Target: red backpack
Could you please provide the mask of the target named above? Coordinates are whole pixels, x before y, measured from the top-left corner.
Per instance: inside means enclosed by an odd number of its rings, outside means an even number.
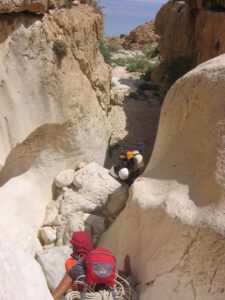
[[[98,283],[104,284],[112,288],[114,288],[115,279],[116,261],[116,260],[111,251],[103,248],[95,248],[86,255],[83,261],[85,262],[86,276],[85,283],[89,285],[95,284]]]

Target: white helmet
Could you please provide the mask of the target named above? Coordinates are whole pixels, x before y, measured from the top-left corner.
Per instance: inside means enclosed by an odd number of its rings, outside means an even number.
[[[119,177],[121,180],[125,180],[128,179],[129,175],[129,170],[127,168],[124,168],[120,169],[118,173]]]

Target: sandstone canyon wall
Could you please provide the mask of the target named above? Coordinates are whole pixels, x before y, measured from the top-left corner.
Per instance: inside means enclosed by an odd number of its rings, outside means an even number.
[[[1,198],[0,223],[1,232],[16,239],[22,248],[34,254],[36,246],[33,241],[43,221],[47,202],[52,199],[52,182],[58,172],[67,168],[74,168],[79,160],[96,161],[103,165],[110,131],[107,121],[107,112],[109,104],[109,71],[103,60],[98,48],[98,41],[102,36],[103,28],[101,15],[94,12],[93,8],[87,5],[80,5],[70,9],[52,10],[45,14],[30,14],[26,12],[0,15],[0,110],[1,114],[0,121],[1,142],[0,159],[1,168],[0,177],[1,186],[0,190]],[[52,49],[54,40],[62,39],[67,46],[67,55],[61,59],[57,57]]]
[[[166,78],[162,79],[166,64],[173,62],[177,60],[177,64],[173,68],[181,69],[178,78],[195,66],[201,63],[219,55],[225,53],[225,40],[224,36],[225,18],[225,4],[221,1],[208,1],[210,5],[206,6],[204,1],[168,1],[160,10],[156,16],[155,25],[155,32],[160,36],[158,48],[160,53],[161,58],[164,63],[153,75],[153,80],[159,84],[163,81],[166,86]],[[176,72],[176,70],[171,71]]]
[[[110,247],[118,256],[120,263],[128,252],[131,257],[132,272],[138,285],[141,300],[150,300],[154,299],[163,300],[222,300],[225,296],[224,284],[225,280],[225,256],[224,252],[225,242],[225,170],[224,166],[225,156],[225,146],[224,142],[225,130],[225,107],[224,102],[225,80],[225,55],[220,56],[202,64],[178,80],[169,91],[162,108],[157,138],[151,159],[142,177],[137,179],[130,190],[130,196],[125,209],[111,227],[104,235],[101,240],[101,245]]]

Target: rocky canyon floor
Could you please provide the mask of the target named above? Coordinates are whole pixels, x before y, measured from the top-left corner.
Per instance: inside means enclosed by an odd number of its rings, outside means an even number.
[[[146,147],[145,154],[145,162],[147,163],[151,155],[154,146],[154,142],[156,137],[161,106],[162,104],[162,96],[152,86],[151,82],[147,83],[139,79],[140,77],[138,73],[131,73],[127,71],[125,67],[116,66],[116,67],[112,69],[112,89],[113,95],[118,94],[120,99],[120,103],[112,106],[109,115],[109,119],[112,129],[111,141],[113,146],[116,145],[111,152],[110,158],[108,155],[105,163],[105,167],[109,168],[117,161],[119,152],[122,147],[132,148],[138,142],[144,142]]]

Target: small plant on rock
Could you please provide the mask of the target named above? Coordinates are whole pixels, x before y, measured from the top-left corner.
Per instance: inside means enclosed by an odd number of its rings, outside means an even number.
[[[121,57],[121,58],[114,59],[113,62],[118,66],[125,66],[126,64],[126,59]]]
[[[145,81],[150,81],[151,79],[151,75],[153,70],[156,66],[156,65],[149,62],[147,65],[145,72],[142,74],[141,79],[143,79]]]
[[[103,56],[105,63],[109,64],[110,66],[111,62],[111,54],[107,47],[106,46],[103,40],[102,40],[100,41],[99,42],[99,49],[101,53]]]
[[[134,58],[129,58],[127,61],[128,65],[127,63],[127,70],[130,72],[144,72],[148,63],[148,62],[145,58],[139,57],[132,57]]]
[[[65,5],[64,3],[64,8],[69,9],[71,9],[73,6],[73,1],[71,0],[66,0]]]
[[[155,58],[159,53],[158,49],[156,48],[151,48],[153,47],[149,48],[146,50],[146,57],[149,59]]]
[[[53,50],[58,58],[62,59],[63,57],[67,55],[67,45],[63,40],[59,39],[58,39],[54,41],[53,46]]]

